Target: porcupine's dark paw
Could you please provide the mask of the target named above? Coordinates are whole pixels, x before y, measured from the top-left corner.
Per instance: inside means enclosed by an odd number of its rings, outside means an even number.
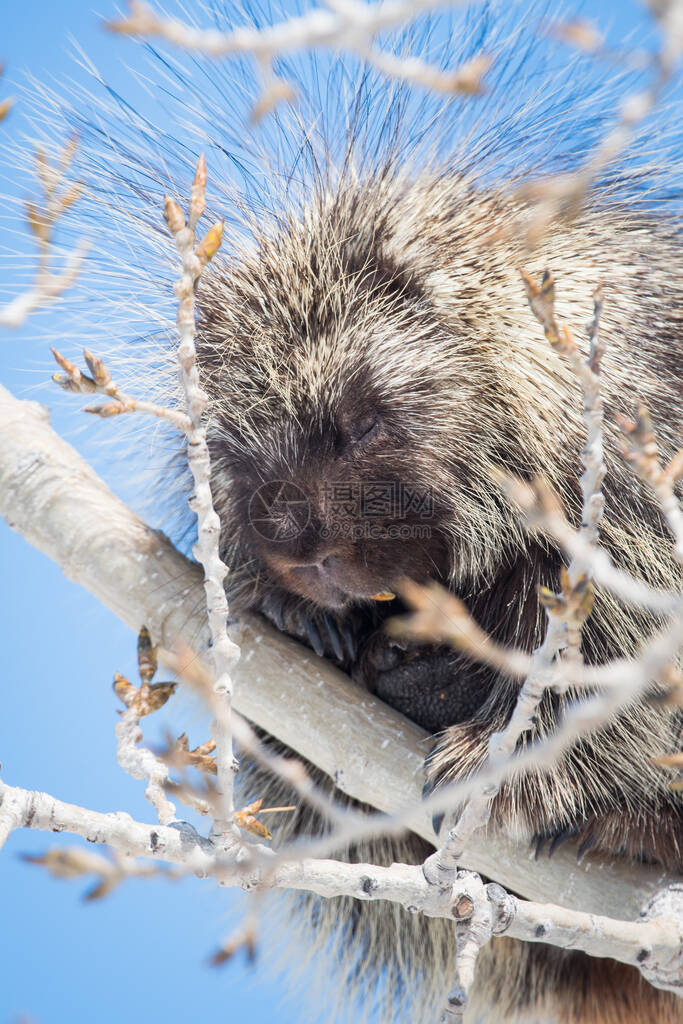
[[[468,673],[461,671],[462,661],[452,649],[445,646],[420,644],[403,638],[393,638],[380,630],[368,639],[352,677],[380,699],[432,733],[440,733],[425,761],[425,783],[422,795],[428,796],[445,776],[452,776],[451,765],[464,763],[449,758],[449,752],[458,748],[463,728],[453,724],[470,718],[482,703],[482,692]],[[433,817],[433,827],[438,835],[444,815],[439,813]]]
[[[459,671],[460,658],[451,648],[444,646],[426,645],[391,637],[380,630],[371,636],[361,651],[359,659],[352,672],[353,678],[380,699],[432,733],[470,717],[481,703],[481,694],[474,691]]]
[[[331,612],[316,609],[299,598],[282,591],[272,591],[262,599],[257,609],[262,614],[280,630],[311,647],[318,656],[327,658],[348,669],[353,665],[357,657],[358,641],[358,626],[352,614],[337,615]]]

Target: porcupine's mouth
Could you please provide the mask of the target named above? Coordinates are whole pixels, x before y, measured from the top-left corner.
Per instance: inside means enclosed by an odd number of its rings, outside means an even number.
[[[363,585],[349,588],[343,586],[338,579],[338,573],[328,571],[324,563],[295,567],[289,570],[289,585],[302,595],[329,609],[340,609],[350,604],[391,599],[393,593],[387,588],[374,581],[369,585],[363,581]]]

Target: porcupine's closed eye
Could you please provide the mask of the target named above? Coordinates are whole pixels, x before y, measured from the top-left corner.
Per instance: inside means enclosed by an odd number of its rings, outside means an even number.
[[[354,447],[361,447],[368,443],[380,433],[381,429],[381,422],[379,417],[376,413],[371,413],[352,424],[348,431],[348,439],[350,444]]]

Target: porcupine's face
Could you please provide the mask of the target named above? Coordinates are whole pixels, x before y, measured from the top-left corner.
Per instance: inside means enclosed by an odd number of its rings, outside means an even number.
[[[391,409],[358,380],[345,393],[333,391],[333,396],[324,412],[305,405],[296,414],[279,416],[268,455],[232,455],[233,502],[242,542],[270,578],[290,591],[331,609],[394,591],[402,576],[420,579],[441,573],[446,552],[438,531],[433,494],[401,450],[406,441]]]
[[[447,577],[454,544],[446,539],[453,518],[452,466],[447,464],[453,449],[453,360],[446,332],[433,315],[418,283],[379,256],[371,244],[359,257],[346,232],[344,246],[297,228],[262,243],[260,251],[229,271],[216,266],[199,293],[200,324],[199,353],[214,411],[210,435],[214,497],[222,521],[226,548],[236,544],[238,562],[254,573],[322,606],[335,609],[394,590],[403,576],[418,580]]]

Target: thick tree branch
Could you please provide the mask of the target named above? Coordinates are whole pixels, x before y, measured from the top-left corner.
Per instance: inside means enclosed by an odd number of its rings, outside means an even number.
[[[36,403],[19,401],[0,386],[0,515],[136,631],[146,624],[154,640],[170,648],[178,641],[202,651],[208,636],[201,595],[202,572],[179,553],[163,535],[147,526],[117,499],[78,454],[51,429],[46,410]],[[322,769],[344,792],[383,811],[396,812],[415,802],[410,828],[432,842],[434,838],[428,811],[418,807],[427,734],[404,718],[361,691],[339,671],[255,617],[246,616],[232,627],[233,638],[246,653],[235,673],[235,709]],[[552,860],[532,861],[526,848],[491,834],[473,836],[462,859],[462,866],[485,874],[524,896],[621,919],[635,917],[665,882],[662,870],[591,857],[588,866],[577,865],[571,846],[557,852]],[[188,617],[188,608],[198,606],[196,614]]]

